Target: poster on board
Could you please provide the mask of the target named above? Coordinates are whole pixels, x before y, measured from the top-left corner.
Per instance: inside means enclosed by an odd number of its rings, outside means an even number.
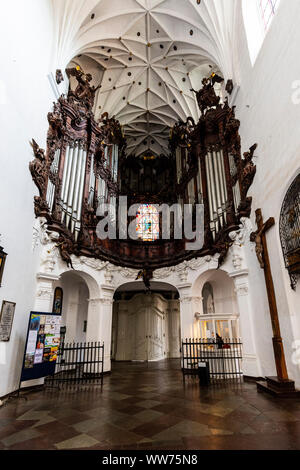
[[[50,313],[31,312],[30,315],[27,334],[24,357],[21,377],[21,381],[25,381],[45,377],[54,373],[60,341],[60,333],[61,315]]]

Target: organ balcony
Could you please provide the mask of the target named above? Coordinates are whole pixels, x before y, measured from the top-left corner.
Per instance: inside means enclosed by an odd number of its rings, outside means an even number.
[[[71,255],[99,258],[121,266],[154,269],[177,264],[187,259],[220,253],[219,265],[224,261],[231,242],[228,234],[239,227],[241,217],[249,217],[251,210],[251,199],[247,194],[257,170],[252,161],[256,145],[242,156],[239,129],[240,124],[228,102],[221,103],[214,90],[214,83],[211,78],[203,80],[203,87],[196,95],[202,114],[197,124],[192,118],[176,123],[170,131],[169,155],[152,155],[150,151],[141,156],[127,155],[126,140],[119,122],[105,112],[97,122],[92,111],[95,90],[84,77],[83,71],[72,70],[69,74],[76,76],[79,84],[75,91],[70,90],[67,97],[60,97],[52,112],[48,114],[49,127],[46,152],[33,141],[35,159],[30,165],[31,174],[39,190],[39,196],[35,196],[35,213],[37,217],[47,217],[48,229],[59,233],[59,246],[63,260],[71,265]],[[204,246],[197,250],[186,250],[186,239],[176,237],[174,227],[175,213],[170,216],[170,239],[162,239],[162,218],[155,208],[163,204],[178,204],[181,209],[179,217],[183,216],[185,204],[189,204],[195,213],[197,204],[204,204]],[[127,197],[128,206],[137,204],[136,213],[126,216],[126,224],[136,221],[136,238],[118,237],[120,231],[119,210],[121,197]],[[109,215],[117,233],[115,237],[99,238],[97,231],[98,223]],[[113,215],[104,211],[99,216],[99,208],[108,202],[115,207]]]

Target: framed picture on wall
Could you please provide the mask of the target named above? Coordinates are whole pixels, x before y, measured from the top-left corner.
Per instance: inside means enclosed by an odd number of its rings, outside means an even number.
[[[8,342],[10,339],[13,321],[16,303],[3,300],[2,305],[0,316],[0,341],[4,342]]]

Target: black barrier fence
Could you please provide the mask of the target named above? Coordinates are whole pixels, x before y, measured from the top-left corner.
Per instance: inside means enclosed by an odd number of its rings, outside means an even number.
[[[182,342],[181,356],[183,376],[195,376],[200,374],[202,368],[206,366],[210,380],[228,380],[241,379],[243,375],[242,364],[243,355],[242,354],[242,342],[238,339],[225,339],[219,341],[206,339],[187,339]]]
[[[94,385],[103,384],[104,360],[104,343],[97,342],[79,343],[66,343],[62,342],[59,348],[56,364],[55,371],[53,375],[47,377],[46,384],[50,386],[57,386],[61,384],[77,385],[82,384]]]

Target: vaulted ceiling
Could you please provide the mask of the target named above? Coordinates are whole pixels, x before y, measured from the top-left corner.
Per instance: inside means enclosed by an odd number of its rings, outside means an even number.
[[[56,14],[60,14],[60,41],[68,42],[74,63],[81,65],[84,70],[92,73],[95,85],[102,84],[96,98],[95,113],[98,118],[104,111],[119,119],[124,128],[128,144],[127,153],[139,156],[149,151],[155,155],[168,154],[168,139],[170,128],[179,119],[185,120],[190,115],[197,121],[199,113],[195,95],[190,88],[200,89],[203,77],[209,74],[211,66],[228,78],[232,78],[232,51],[229,46],[233,28],[235,0],[203,0],[199,6],[195,0],[64,0],[53,0]]]

